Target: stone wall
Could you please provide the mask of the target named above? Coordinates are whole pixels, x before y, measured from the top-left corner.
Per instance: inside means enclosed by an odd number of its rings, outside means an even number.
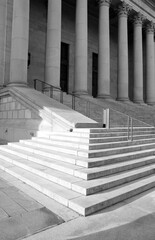
[[[8,96],[2,96],[0,99],[0,138],[10,141],[17,141],[20,139],[28,139],[36,135],[36,131],[38,131],[41,122],[41,118],[35,113],[19,102],[11,96],[7,95]]]

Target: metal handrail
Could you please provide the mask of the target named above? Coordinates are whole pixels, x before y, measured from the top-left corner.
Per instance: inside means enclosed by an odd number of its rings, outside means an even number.
[[[128,131],[127,135],[127,139],[133,141],[133,120],[134,120],[149,126],[151,127],[153,126],[140,120],[130,116],[127,114],[121,112],[110,107],[111,108],[106,108],[106,109],[101,106],[86,99],[82,98],[79,96],[75,94],[71,93],[66,93],[69,94],[71,97],[72,95],[72,109],[75,110],[75,98],[81,99],[84,100],[87,105],[87,116],[90,117],[90,104],[92,104],[98,107],[98,106],[102,107],[103,110],[107,110],[109,109],[117,113],[127,117],[127,127]],[[53,92],[55,91],[59,91],[60,93],[60,102],[63,103],[63,91],[60,89],[62,88],[56,87],[39,79],[34,79],[34,89],[38,90],[37,89],[37,81],[41,83],[42,84],[42,88],[41,90],[44,94],[44,90],[47,88],[45,86],[47,85],[50,91],[50,97],[53,98]],[[108,128],[110,128],[109,124],[108,123]],[[108,113],[109,115],[109,110]]]

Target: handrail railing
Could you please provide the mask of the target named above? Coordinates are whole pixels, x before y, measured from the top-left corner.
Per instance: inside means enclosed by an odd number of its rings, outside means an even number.
[[[137,121],[150,127],[152,127],[152,125],[151,125],[133,117],[132,117],[125,113],[123,113],[110,107],[106,108],[103,108],[103,106],[101,106],[95,103],[93,103],[89,100],[81,97],[72,93],[67,93],[68,96],[69,94],[72,98],[72,109],[75,110],[75,102],[76,98],[77,98],[84,101],[86,104],[86,116],[89,117],[90,117],[90,105],[92,104],[98,107],[101,107],[104,111],[104,118],[103,127],[110,128],[110,114],[109,110],[111,110],[126,117],[127,119],[127,139],[133,141],[133,120]],[[38,90],[37,89],[37,82],[40,82],[41,86],[41,89],[38,89],[43,93],[47,91],[45,90],[49,91],[49,94],[50,98],[53,98],[54,94],[54,92],[60,92],[60,96],[59,100],[62,104],[63,102],[63,91],[60,89],[62,88],[56,87],[39,79],[34,79],[34,89]]]

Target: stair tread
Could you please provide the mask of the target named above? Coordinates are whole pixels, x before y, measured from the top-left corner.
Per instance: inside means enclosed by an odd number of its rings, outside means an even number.
[[[87,208],[98,206],[96,205],[101,204],[102,206],[98,207],[96,210],[103,208],[103,204],[103,202],[105,202],[120,196],[121,195],[127,194],[127,193],[135,190],[139,188],[150,184],[153,183],[154,186],[155,184],[155,175],[151,175],[151,176],[136,180],[129,184],[127,184],[105,191],[99,192],[99,193],[87,196],[81,196],[72,200],[69,205],[73,210],[78,209],[79,212],[83,213],[83,211],[89,209]],[[109,206],[105,204],[105,208],[107,206]],[[119,200],[116,201],[119,202]],[[128,198],[127,196],[126,198]],[[120,201],[122,201],[121,199]],[[111,203],[110,205],[112,205]]]
[[[52,169],[46,166],[44,166],[38,163],[35,163],[26,159],[22,158],[18,158],[17,160],[14,156],[14,160],[12,156],[4,153],[2,153],[1,155],[0,153],[0,158],[1,160],[3,155],[4,156],[10,158],[10,159],[13,163],[14,164],[19,163],[21,166],[21,164],[25,166],[27,167],[25,168],[29,167],[38,170],[36,171],[41,171],[46,174],[51,175],[54,177],[62,179],[66,181],[68,181],[72,183],[72,182],[76,182],[80,180],[82,180],[77,177],[73,176],[72,176],[54,169]]]
[[[0,146],[0,152],[4,150],[4,148],[7,149],[9,149],[16,150],[17,154],[18,152],[21,153],[22,153],[28,156],[26,157],[29,159],[34,158],[43,160],[43,161],[48,163],[49,164],[56,164],[61,167],[64,167],[69,168],[73,170],[81,169],[82,167],[77,165],[61,161],[58,161],[57,159],[46,157],[40,155],[35,153],[35,154],[22,150],[19,149],[17,150],[10,146],[8,144],[7,146],[3,146],[3,148],[1,148]],[[22,158],[18,156],[19,155],[14,154],[10,154],[12,156],[16,159],[17,158]],[[8,154],[10,153],[6,153]]]
[[[13,166],[8,168],[6,165],[5,169],[7,172],[11,174],[13,173],[18,174],[21,178],[21,180],[25,182],[24,178],[25,179],[29,180],[27,181],[32,181],[36,184],[42,186],[40,187],[45,188],[50,191],[54,193],[54,194],[58,194],[59,196],[63,197],[68,200],[71,199],[81,196],[81,194],[66,188],[50,181],[39,176],[21,168],[12,164],[12,165]],[[0,169],[1,167],[1,166],[5,165],[4,161],[0,160]]]
[[[105,177],[101,177],[97,179],[93,179],[88,181],[87,180],[83,180],[76,183],[74,184],[87,189],[102,185],[103,184],[109,184],[111,182],[115,181],[129,177],[134,176],[132,175],[137,175],[141,173],[143,173],[150,170],[153,170],[154,173],[155,168],[155,164],[151,164],[150,166],[144,166],[136,169],[130,170],[115,174],[106,176]]]
[[[54,152],[55,151],[49,151],[51,154],[56,155],[58,154],[59,155],[64,159],[68,159],[73,160],[72,162],[73,166],[76,162],[77,166],[80,160],[80,162],[89,163],[87,164],[92,163],[106,161],[116,159],[121,159],[121,157],[126,157],[133,156],[138,154],[149,153],[153,155],[155,151],[154,149],[146,149],[144,150],[136,151],[127,153],[123,153],[115,155],[116,154],[112,155],[99,157],[94,157],[90,159],[85,157],[74,156],[70,154]],[[25,150],[18,149],[13,147],[9,145],[2,145],[4,146],[0,146],[0,150],[4,148],[9,149],[9,148],[14,151],[16,151],[20,153],[31,154]],[[66,163],[66,161],[61,159],[61,161],[59,158],[60,164],[62,163],[60,162]],[[35,155],[37,154],[39,156],[44,157],[36,153],[37,149],[38,151],[38,148],[34,148],[36,149],[35,153]],[[46,152],[48,152],[47,149]],[[59,160],[58,159],[54,159],[57,160]],[[49,158],[48,156],[47,158]]]
[[[104,153],[109,151],[112,152],[110,151],[115,151],[131,149],[135,150],[133,149],[144,147],[151,146],[155,145],[155,141],[154,143],[148,143],[130,146],[116,147],[115,147],[111,149],[111,148],[92,150],[79,149],[73,148],[67,148],[67,150],[68,150],[74,153],[81,153],[79,152],[84,153]],[[26,148],[29,148],[33,150],[34,148],[34,150],[39,148],[40,149],[45,150],[44,148],[41,148],[38,146],[39,147],[35,146],[36,147],[23,143],[15,142],[17,143],[9,143],[8,145],[14,146],[15,145],[22,146]],[[66,150],[66,148],[67,147],[60,146],[62,147],[57,147],[57,149],[62,149]],[[50,151],[49,152],[51,151],[46,149],[46,151]],[[45,146],[47,145],[43,144],[41,145],[45,145]]]
[[[77,171],[89,174],[90,173],[96,173],[102,171],[104,171],[117,168],[120,167],[121,167],[134,164],[134,163],[138,163],[143,161],[147,161],[151,159],[154,159],[155,162],[155,156],[149,156],[147,157],[136,159],[131,160],[123,162],[119,162],[114,164],[110,164],[102,166],[89,168],[82,168],[78,170]]]
[[[112,145],[125,144],[129,145],[131,144],[133,145],[135,143],[142,142],[155,141],[155,138],[150,138],[137,140],[131,141],[133,142],[126,140],[125,142],[124,140],[120,142],[114,142],[116,141],[111,142],[97,143],[79,143],[81,142],[77,143],[74,143],[70,141],[62,141],[47,139],[46,141],[46,138],[41,139],[35,138],[31,139],[33,140],[24,140],[20,141],[23,142],[28,141],[33,143],[33,142],[37,144],[39,143],[45,145],[52,146],[50,145],[55,146],[57,146],[57,144],[62,146],[61,144],[67,145],[72,144],[70,145],[74,145],[74,147],[87,146],[109,146],[109,144],[112,148]]]

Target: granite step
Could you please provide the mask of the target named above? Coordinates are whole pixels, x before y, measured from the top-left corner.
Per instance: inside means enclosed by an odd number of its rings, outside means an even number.
[[[78,137],[93,138],[110,137],[116,137],[123,136],[127,136],[127,131],[119,132],[120,131],[112,132],[108,132],[107,130],[102,133],[97,133],[81,132],[50,132],[46,132],[38,131],[37,133],[37,137],[46,137],[52,139],[56,139],[63,136],[64,137],[68,136],[69,137]],[[155,132],[154,130],[150,129],[151,130],[144,131],[140,130],[140,131],[133,132],[134,135],[143,135],[154,134]]]
[[[4,161],[0,160],[0,169],[5,171],[20,180],[33,187],[39,191],[53,199],[62,204],[66,206],[69,206],[69,200],[82,196],[81,194],[66,188],[50,181],[25,170],[17,166],[12,165],[14,164],[7,163]]]
[[[41,139],[57,141],[70,141],[74,143],[74,142],[77,143],[100,143],[118,141],[126,141],[127,139],[127,134],[126,136],[110,137],[95,138],[83,137],[82,138],[80,137],[63,136],[59,135],[54,138],[53,139],[48,136],[41,136],[31,138],[33,139]],[[144,134],[146,135],[135,135],[133,136],[133,140],[137,140],[147,138],[155,138],[155,134],[146,134],[148,135]]]
[[[0,168],[10,174],[19,179],[50,197],[62,204],[69,207],[80,214],[85,216],[93,213],[99,210],[103,209],[128,198],[134,196],[155,186],[155,175],[146,176],[148,177],[138,179],[126,184],[109,189],[105,191],[105,190],[95,194],[87,196],[83,196],[83,195],[74,191],[61,186],[34,174],[12,164],[4,162],[5,161],[0,160]]]
[[[72,209],[82,215],[86,216],[105,208],[113,205],[126,199],[127,199],[154,187],[155,185],[155,176],[151,175],[144,178],[139,179],[126,184],[121,185],[102,192],[87,196],[84,196],[72,190],[65,188],[40,177],[25,170],[15,166],[1,161],[0,168],[10,174],[36,189],[46,195],[52,198],[58,202]]]
[[[155,153],[155,149],[142,150],[133,152],[119,154],[102,157],[88,159],[88,158],[76,156],[69,154],[55,152],[46,150],[46,151],[36,148],[30,148],[34,150],[32,151],[26,151],[28,150],[21,148],[23,149],[18,148],[18,145],[15,147],[7,145],[2,145],[4,146],[0,146],[0,150],[25,158],[29,158],[36,159],[36,158],[40,159],[40,158],[44,159],[48,158],[49,159],[53,159],[59,163],[60,164],[69,164],[76,165],[76,166],[89,168],[102,166],[110,164],[118,163],[119,162],[123,162],[136,159],[154,155]]]
[[[86,216],[103,209],[111,206],[117,203],[132,197],[150,189],[155,187],[155,174],[139,179],[131,182],[131,183],[124,184],[120,186],[118,186],[109,190],[100,192],[92,195],[87,196],[83,196],[73,199],[69,201],[69,207],[82,215]]]
[[[150,164],[150,165],[146,167],[146,166],[125,172],[116,175],[110,175],[110,176],[89,181],[81,180],[81,179],[74,176],[71,176],[65,173],[62,173],[53,169],[50,169],[49,167],[41,165],[37,163],[35,163],[23,158],[4,153],[0,153],[0,165],[3,165],[4,161],[5,161],[23,169],[35,174],[43,178],[62,186],[82,194],[87,195],[93,194],[97,192],[111,188],[139,178],[141,178],[154,173],[155,164]]]
[[[98,143],[91,143],[87,144],[81,143],[72,143],[72,141],[57,141],[44,138],[32,138],[32,140],[20,140],[21,144],[22,143],[28,144],[28,142],[35,146],[40,146],[38,145],[39,143],[41,147],[42,146],[46,145],[47,148],[51,149],[51,146],[62,146],[75,148],[80,149],[90,150],[101,149],[117,147],[129,146],[141,144],[147,143],[151,143],[155,142],[155,138],[150,138],[131,141],[112,142]]]
[[[0,156],[3,156],[3,153],[9,155],[14,158],[21,158],[26,159],[33,162],[37,163],[50,168],[64,172],[71,175],[74,175],[75,170],[77,170],[81,168],[83,168],[83,166],[79,166],[75,164],[75,159],[73,163],[73,161],[62,161],[58,159],[55,159],[50,157],[42,156],[38,154],[34,154],[26,151],[20,150],[18,149],[17,151],[16,149],[9,146],[5,146],[2,148],[0,148]]]
[[[99,133],[103,132],[101,133],[108,132],[126,132],[128,131],[128,127],[116,127],[114,128],[107,129],[105,128],[75,128],[74,127],[73,132],[80,132],[84,133],[82,132],[93,133]],[[149,127],[133,127],[133,130],[134,132],[139,131],[147,131],[154,130],[154,134],[155,132],[155,128],[150,126],[151,127],[147,126]]]
[[[97,193],[104,190],[110,189],[114,187],[119,186],[123,184],[131,182],[137,179],[145,177],[155,173],[155,164],[149,164],[151,165],[140,167],[142,168],[138,168],[127,171],[122,172],[117,174],[109,175],[105,177],[102,177],[95,179],[87,181],[88,180],[79,181],[75,183],[72,184],[72,189],[82,194],[87,196],[93,194]]]
[[[91,150],[79,149],[68,147],[68,148],[61,146],[50,146],[42,144],[37,144],[39,143],[34,144],[34,142],[32,145],[32,141],[26,141],[23,143],[8,143],[9,146],[13,146],[13,147],[25,150],[33,153],[38,152],[38,153],[42,151],[43,152],[48,151],[48,153],[63,153],[81,157],[91,158],[98,157],[107,156],[116,154],[132,152],[137,151],[150,149],[155,147],[155,142],[151,143],[140,144],[131,146],[117,147],[103,149],[95,150]]]
[[[75,169],[74,175],[85,180],[89,180],[96,179],[98,178],[107,176],[134,169],[155,163],[155,157],[153,156],[150,156],[141,158],[137,159],[134,159],[129,161],[114,163],[107,165],[97,167],[89,168],[80,168],[76,170]]]

